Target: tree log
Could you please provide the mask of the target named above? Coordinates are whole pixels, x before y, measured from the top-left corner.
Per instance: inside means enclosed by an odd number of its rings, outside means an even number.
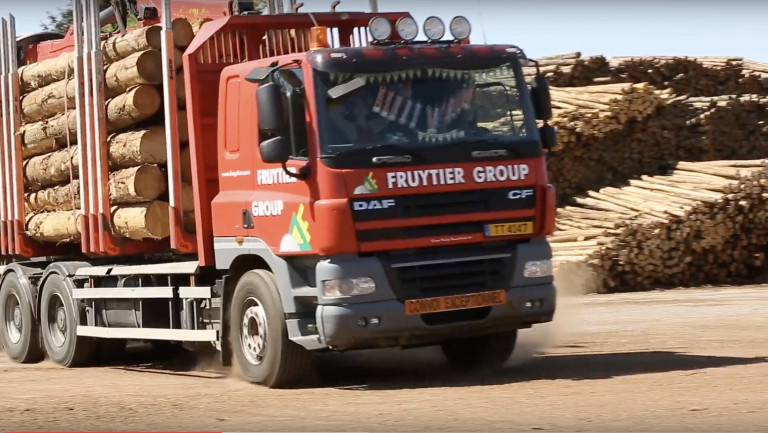
[[[179,110],[183,110],[186,106],[186,97],[185,78],[183,73],[177,73],[175,77],[176,79],[176,85],[177,107]]]
[[[184,18],[177,18],[172,21],[172,29],[174,44],[176,47],[184,49],[187,48],[194,38],[195,34],[194,30],[190,22]]]
[[[143,164],[166,164],[165,128],[162,126],[153,126],[148,128],[128,131],[111,135],[108,139],[109,153],[109,161],[112,168],[125,168],[137,166]]]
[[[80,185],[78,179],[69,184],[41,190],[36,192],[25,194],[25,205],[28,212],[51,211],[66,211],[80,208]]]
[[[136,240],[149,239],[162,239],[168,237],[170,233],[169,218],[169,208],[167,203],[162,201],[154,201],[152,202],[133,205],[119,206],[114,206],[111,211],[113,231],[115,235],[122,237]]]
[[[188,143],[189,139],[188,123],[187,112],[186,110],[179,110],[177,117],[177,126],[179,139],[179,143]]]
[[[125,92],[132,87],[137,85],[144,84],[156,85],[161,84],[163,79],[162,68],[163,62],[161,52],[156,50],[147,50],[135,53],[121,60],[111,64],[106,68],[105,77],[106,97],[111,98]]]
[[[132,87],[142,84],[156,85],[162,83],[162,59],[159,51],[148,50],[134,54],[108,66],[105,72],[105,96],[109,99],[124,93]],[[25,123],[37,122],[52,117],[57,114],[63,113],[65,109],[75,111],[75,100],[76,87],[74,79],[68,81],[61,80],[33,91],[22,98],[21,102],[22,116]]]
[[[157,88],[149,85],[141,85],[133,88],[127,92],[112,99],[107,103],[107,116],[109,129],[114,130],[122,129],[130,126],[152,117],[160,108],[162,103],[162,99]]]
[[[181,176],[183,181],[190,183],[192,182],[190,150],[188,146],[182,149],[180,153],[180,162]]]
[[[80,240],[79,223],[78,225],[79,214],[72,211],[62,211],[60,212],[55,212],[34,214],[27,218],[26,227],[26,232],[31,238],[41,242],[57,243],[76,242]]]
[[[162,30],[160,25],[154,25],[147,27],[137,29],[124,34],[117,35],[110,38],[102,44],[103,55],[106,63],[113,63],[119,60],[127,57],[135,53],[151,49],[161,51]]]
[[[156,166],[150,164],[111,172],[109,176],[109,195],[110,204],[129,204],[153,201],[165,192],[167,183],[162,171]],[[35,192],[25,194],[25,204],[28,212],[51,211],[66,211],[80,208],[80,185],[79,180],[75,180],[69,184],[45,189]]]
[[[57,57],[22,66],[18,70],[20,90],[21,94],[25,94],[53,83],[63,80],[67,77],[74,77],[74,53],[66,53]]]
[[[73,146],[70,148],[31,158],[23,162],[24,185],[29,189],[34,190],[38,190],[44,187],[66,182],[70,181],[70,175],[73,180],[77,178],[79,166],[79,147]]]
[[[193,187],[190,183],[182,182],[181,195],[182,212],[193,212],[195,208],[194,204],[194,200]]]
[[[157,165],[142,165],[142,166],[127,168],[110,173],[109,180],[109,184],[110,204],[120,204],[150,202],[156,199],[166,191],[167,183],[162,171]]]
[[[206,23],[212,21],[212,19],[208,18],[201,18],[203,19],[198,19],[191,21],[190,25],[191,24],[194,34],[197,35],[204,25]]]
[[[107,133],[112,133],[151,118],[160,108],[162,101],[158,89],[150,85],[139,85],[120,95],[107,101],[106,107],[107,123],[106,127]],[[65,115],[61,115],[45,121],[29,124],[22,127],[23,146],[29,149],[48,148],[65,144],[68,135],[73,144],[77,138],[77,124],[76,111],[72,111]],[[28,149],[27,154],[35,153]]]

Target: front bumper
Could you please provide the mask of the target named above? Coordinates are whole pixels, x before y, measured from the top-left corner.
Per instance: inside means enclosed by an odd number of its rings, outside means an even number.
[[[458,338],[530,327],[534,324],[551,321],[556,307],[556,293],[553,283],[508,288],[507,293],[507,303],[493,307],[485,318],[473,321],[464,321],[439,325],[428,325],[420,315],[406,315],[403,303],[397,300],[385,300],[343,305],[320,305],[315,313],[321,340],[325,346],[335,350],[367,349],[376,348],[418,346],[436,344],[451,338]],[[527,308],[526,302],[538,303],[538,306]],[[378,318],[378,325],[371,324],[371,318]]]

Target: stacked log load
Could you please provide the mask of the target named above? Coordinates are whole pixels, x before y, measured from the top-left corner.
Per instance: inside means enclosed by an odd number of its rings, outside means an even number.
[[[557,214],[557,231],[550,237],[556,268],[578,270],[592,278],[593,290],[598,292],[644,290],[661,287],[673,287],[728,283],[753,276],[765,263],[765,249],[768,241],[768,167],[765,160],[728,160],[701,162],[679,162],[668,176],[640,176],[622,187],[606,187],[575,199],[577,204],[560,208]]]
[[[109,199],[111,210],[112,231],[115,236],[136,240],[165,238],[169,236],[169,212],[167,198],[166,155],[162,89],[161,27],[156,25],[138,29],[110,37],[102,42],[104,65],[105,125],[107,137],[103,150],[107,155],[109,167]],[[80,186],[79,182],[80,158],[75,101],[74,58],[71,52],[53,58],[22,66],[19,71],[22,123],[21,132],[27,234],[38,241],[56,243],[79,241]],[[182,69],[182,52],[191,42],[194,36],[192,25],[186,19],[174,19],[173,24],[174,55],[177,72],[179,139],[183,147],[188,139]],[[185,212],[191,211],[192,199],[187,197],[183,202]],[[189,171],[189,159],[182,161],[183,171]]]

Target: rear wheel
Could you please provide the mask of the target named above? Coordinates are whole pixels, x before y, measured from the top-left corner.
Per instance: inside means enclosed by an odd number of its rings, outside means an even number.
[[[235,289],[230,312],[231,322],[231,343],[234,355],[241,372],[250,381],[274,388],[298,385],[299,381],[306,378],[311,369],[312,354],[288,338],[283,309],[280,300],[274,274],[263,270],[255,270],[247,273],[240,279]]]
[[[10,273],[4,280],[0,289],[0,337],[3,341],[7,355],[11,360],[22,363],[31,363],[40,361],[45,357],[41,347],[39,327],[35,318],[30,295],[23,287],[16,273]]]
[[[63,278],[55,273],[47,278],[42,291],[41,300],[41,325],[43,337],[47,354],[54,362],[67,367],[77,367],[86,365],[93,360],[94,350],[95,345],[93,339],[76,335],[77,326],[85,321],[85,306],[73,300],[70,292]]]
[[[501,368],[513,353],[517,337],[517,331],[492,334],[474,337],[453,340],[446,342],[441,345],[442,350],[451,365],[457,368],[468,370],[493,371]]]

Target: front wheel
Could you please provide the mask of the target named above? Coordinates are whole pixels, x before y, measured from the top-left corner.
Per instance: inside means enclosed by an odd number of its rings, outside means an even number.
[[[256,270],[247,273],[241,277],[235,289],[230,310],[231,330],[230,340],[235,358],[241,372],[249,381],[273,388],[277,388],[295,385],[311,371],[311,353],[288,338],[284,315],[274,275],[270,271]]]
[[[443,343],[441,347],[444,354],[452,366],[466,370],[494,371],[501,368],[512,355],[517,339],[517,330],[512,331],[453,340]]]

